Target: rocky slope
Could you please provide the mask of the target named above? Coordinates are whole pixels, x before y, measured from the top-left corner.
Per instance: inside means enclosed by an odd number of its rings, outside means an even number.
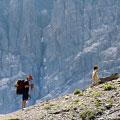
[[[0,119],[7,119],[26,120],[120,120],[120,74],[119,77],[118,79],[115,78],[114,80],[108,81],[108,76],[107,79],[108,82],[107,82],[100,84],[97,86],[91,88],[90,86],[88,89],[80,91],[78,90],[74,91],[74,93],[55,99],[47,101],[40,102],[40,103],[33,106],[29,107],[24,110],[20,110],[16,112],[4,115],[0,115]]]
[[[120,0],[0,0],[0,109],[0,113],[7,113],[15,111],[20,109],[21,104],[20,97],[16,96],[14,84],[16,80],[21,79],[25,79],[28,74],[32,74],[34,79],[35,89],[34,93],[32,94],[33,98],[31,103],[29,105],[35,104],[37,100],[46,100],[56,98],[68,94],[72,93],[74,90],[79,88],[84,89],[88,87],[90,83],[89,80],[91,77],[92,70],[94,65],[97,64],[99,67],[99,76],[105,76],[115,72],[120,72],[120,11]]]

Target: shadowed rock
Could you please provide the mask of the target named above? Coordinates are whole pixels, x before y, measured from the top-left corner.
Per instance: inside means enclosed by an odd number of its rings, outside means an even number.
[[[120,78],[120,74],[118,73],[113,73],[113,74],[107,77],[104,77],[100,78],[100,83],[99,81],[100,84],[110,81]]]

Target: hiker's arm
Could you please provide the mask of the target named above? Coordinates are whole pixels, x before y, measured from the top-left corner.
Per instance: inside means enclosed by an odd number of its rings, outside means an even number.
[[[91,80],[93,80],[94,76],[94,75],[93,73]]]
[[[25,85],[25,88],[32,87],[33,87],[33,84],[29,84],[31,85]]]
[[[95,76],[96,72],[96,70],[92,76],[92,81]]]
[[[93,74],[91,79],[93,80],[93,79],[95,75],[94,76]]]

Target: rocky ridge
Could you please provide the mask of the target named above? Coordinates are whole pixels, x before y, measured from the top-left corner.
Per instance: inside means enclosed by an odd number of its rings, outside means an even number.
[[[88,89],[80,91],[81,90],[75,90],[73,94],[66,95],[59,98],[47,101],[43,101],[38,104],[29,107],[24,110],[20,110],[9,114],[4,115],[0,115],[0,120],[6,119],[21,120],[120,120],[120,75],[118,74],[114,74],[109,77],[103,78],[102,79],[102,84],[97,85],[99,86],[89,87]],[[111,78],[111,81],[109,81],[110,79],[108,81],[108,78]],[[105,81],[107,80],[108,82]],[[104,84],[103,82],[104,80]]]

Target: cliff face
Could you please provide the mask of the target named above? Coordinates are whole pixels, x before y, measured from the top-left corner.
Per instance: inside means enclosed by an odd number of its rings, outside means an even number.
[[[12,111],[16,109],[20,108],[21,104],[20,97],[15,95],[15,89],[14,84],[16,80],[21,79],[26,79],[27,74],[31,74],[33,77],[36,88],[32,98],[33,98],[32,103],[33,105],[37,99],[41,98],[40,97],[41,81],[43,76],[41,72],[41,70],[43,66],[43,58],[45,46],[43,40],[43,30],[45,26],[47,26],[50,21],[51,10],[53,6],[53,1],[45,0],[44,2],[41,0],[0,0],[0,84],[1,87],[0,92],[0,113],[3,113]],[[49,4],[50,6],[47,5]]]
[[[84,88],[88,85],[90,80],[93,67],[96,63],[99,67],[99,75],[104,76],[114,72],[119,72],[120,70],[119,64],[120,60],[119,49],[120,51],[120,32],[119,34],[120,26],[120,15],[119,11],[120,7],[120,1],[110,0],[112,1],[104,0],[101,1],[97,0],[57,0],[51,16],[51,21],[44,31],[44,37],[46,46],[45,53],[45,60],[44,64],[45,68],[45,79],[44,86],[42,91],[43,95],[50,93],[48,96],[57,96],[72,92],[76,88]],[[63,90],[64,92],[60,91]]]
[[[59,98],[47,101],[40,102],[40,103],[33,106],[31,106],[23,110],[16,111],[16,112],[5,115],[0,115],[0,119],[5,119],[24,120],[54,120],[52,119],[57,120],[119,120],[120,118],[120,74],[118,79],[107,82],[104,84],[100,84],[91,88],[89,88],[83,91],[77,90],[74,91],[74,94],[70,94],[65,96],[59,97]],[[104,78],[105,79],[111,78],[111,76]]]
[[[1,107],[0,113],[10,112],[19,108],[20,108],[20,97],[15,94],[14,82],[19,78],[25,79],[28,74],[32,74],[34,79],[35,86],[35,90],[32,94],[32,101],[28,104],[33,104],[39,99],[43,100],[45,99],[49,99],[64,95],[73,92],[73,90],[78,88],[85,89],[89,84],[89,80],[91,77],[92,70],[94,65],[98,63],[99,69],[99,75],[102,76],[107,75],[114,72],[120,72],[120,65],[119,67],[120,57],[119,51],[120,49],[120,41],[119,43],[120,35],[120,12],[120,0],[101,0],[103,1],[95,0],[50,0],[0,0],[0,84],[0,109]]]

